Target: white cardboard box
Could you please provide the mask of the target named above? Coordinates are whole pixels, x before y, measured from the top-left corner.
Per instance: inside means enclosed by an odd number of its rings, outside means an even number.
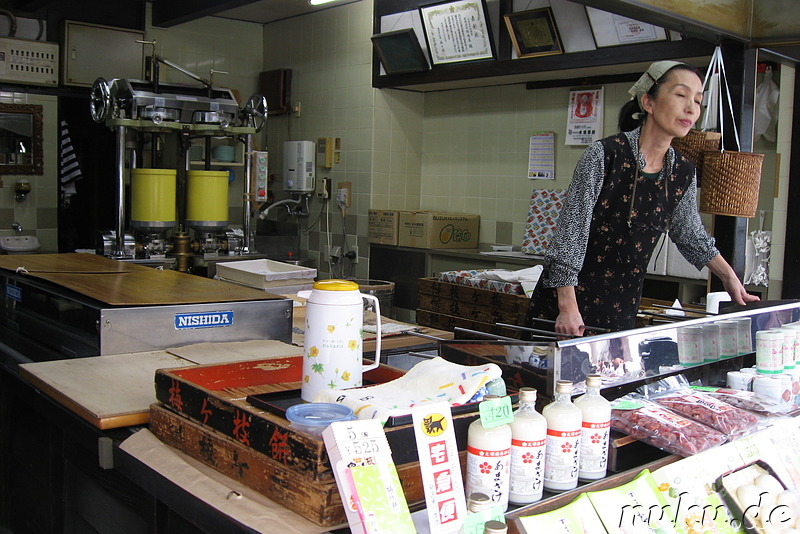
[[[217,276],[221,279],[243,284],[254,288],[267,290],[274,288],[292,286],[303,286],[312,284],[317,273],[316,269],[308,268],[266,259],[226,262],[217,263]]]

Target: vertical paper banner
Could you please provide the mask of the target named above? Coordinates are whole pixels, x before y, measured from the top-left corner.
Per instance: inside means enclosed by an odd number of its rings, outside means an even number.
[[[554,132],[550,131],[546,132],[535,132],[530,136],[528,178],[531,179],[555,179],[554,164],[555,159],[554,140]]]
[[[588,145],[602,137],[603,125],[604,92],[602,87],[594,89],[584,89],[570,91],[568,123],[565,145]]]
[[[452,422],[452,416],[449,403],[443,402],[412,407],[412,415],[428,515],[431,534],[452,533],[459,531],[466,514],[466,506],[459,455]]]

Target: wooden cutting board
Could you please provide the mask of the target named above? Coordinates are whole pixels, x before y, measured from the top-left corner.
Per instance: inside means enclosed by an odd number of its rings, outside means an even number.
[[[55,254],[47,255],[0,256],[0,268],[11,270],[24,266],[27,276],[45,280],[111,306],[137,306],[265,300],[280,298],[263,291],[170,270],[159,270],[134,264],[129,264],[90,254]],[[7,258],[22,258],[13,260]]]

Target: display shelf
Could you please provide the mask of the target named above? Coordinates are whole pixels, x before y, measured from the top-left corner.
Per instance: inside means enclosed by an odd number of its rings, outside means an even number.
[[[510,40],[506,30],[503,26],[495,38],[495,59],[435,65],[427,71],[396,74],[381,74],[381,65],[376,53],[373,57],[373,88],[399,88],[422,92],[518,83],[546,84],[550,86],[570,86],[586,82],[590,78],[602,78],[638,75],[653,61],[664,60],[678,60],[698,65],[705,64],[712,53],[715,45],[715,38],[709,31],[709,40],[694,38],[618,46],[554,55],[526,58],[512,59]],[[374,0],[374,34],[381,33],[381,17],[416,10],[419,6],[430,3],[422,0]],[[510,0],[501,0],[494,9],[499,9],[498,16],[502,23],[502,14],[513,12]]]

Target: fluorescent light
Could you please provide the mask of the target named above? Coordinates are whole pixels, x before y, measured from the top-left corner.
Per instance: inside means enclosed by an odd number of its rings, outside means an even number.
[[[312,5],[319,5],[331,2],[336,0],[309,0],[309,4]]]

